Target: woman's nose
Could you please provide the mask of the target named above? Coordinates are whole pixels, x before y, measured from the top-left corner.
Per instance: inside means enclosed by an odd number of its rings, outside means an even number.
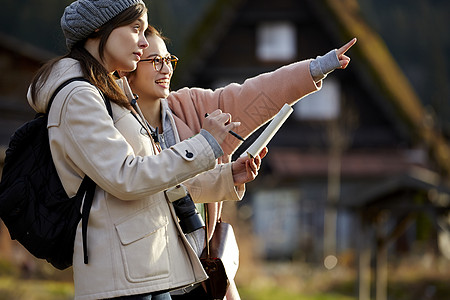
[[[145,36],[142,36],[139,40],[139,47],[143,49],[147,48],[149,46],[149,42],[147,40]]]
[[[170,65],[169,66],[170,62],[168,63],[167,61],[163,61],[163,63],[162,67],[160,71],[160,73],[167,74],[171,73],[172,71],[172,69]]]

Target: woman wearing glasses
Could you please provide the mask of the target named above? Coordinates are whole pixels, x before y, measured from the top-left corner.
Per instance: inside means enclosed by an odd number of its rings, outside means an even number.
[[[300,98],[319,89],[323,78],[334,69],[347,67],[350,59],[343,54],[357,41],[354,39],[338,50],[332,51],[323,57],[290,65],[273,72],[248,79],[243,85],[233,84],[214,91],[195,88],[191,89],[185,88],[175,92],[170,92],[170,81],[178,61],[177,57],[169,53],[165,44],[165,39],[154,27],[150,26],[145,33],[150,45],[144,52],[143,56],[134,72],[126,74],[132,90],[139,96],[139,104],[147,120],[153,129],[163,147],[168,147],[178,141],[188,138],[199,131],[205,115],[217,109],[230,113],[233,117],[246,125],[239,128],[238,133],[245,136],[249,135],[273,117],[280,108],[286,103],[293,104]],[[203,181],[197,179],[196,185],[211,184],[226,176],[233,179],[227,188],[231,197],[223,200],[237,200],[241,198],[244,188],[243,184],[253,179],[249,176],[241,180],[236,180],[234,168],[242,164],[241,158],[232,164],[228,164],[230,156],[240,144],[239,140],[229,135],[221,145],[225,153],[218,161],[223,164],[220,172],[209,176]],[[192,192],[195,201],[201,203],[209,203],[207,207],[210,217],[209,227],[213,228],[221,213],[221,203],[210,203],[218,201],[217,196],[205,193],[198,195]],[[269,109],[266,113],[256,120],[250,117],[252,111],[257,111],[259,103],[255,101],[263,92],[270,101],[266,105]],[[208,299],[200,286],[188,293],[181,295],[171,295],[175,299]],[[233,282],[227,294],[227,299],[240,299]],[[188,185],[195,191],[202,190],[194,185]],[[268,149],[264,149],[261,157],[265,156]],[[198,242],[191,244],[194,248]],[[237,191],[236,196],[231,196]],[[201,254],[201,249],[196,251]],[[202,237],[202,233],[197,236]]]
[[[136,70],[130,73],[124,73],[127,77],[133,93],[137,95],[139,107],[148,123],[153,136],[163,150],[181,141],[199,132],[188,128],[189,123],[181,122],[171,111],[165,98],[169,95],[170,81],[179,58],[168,52],[165,43],[165,39],[154,27],[149,26],[146,32],[146,37],[149,43],[149,47],[144,52]],[[267,153],[266,147],[256,158],[240,158],[235,162],[223,164],[212,170],[199,175],[194,178],[183,183],[190,193],[195,202],[200,203],[217,202],[226,200],[237,201],[242,199],[245,189],[245,183],[252,181],[257,175],[262,159]],[[185,235],[199,257],[205,245],[205,233],[203,227]],[[198,284],[187,288],[172,295],[175,300],[179,297],[185,297],[193,299],[207,299],[202,287]],[[211,219],[215,222],[210,222],[210,227],[214,225],[218,215],[217,204],[208,204]],[[205,114],[216,110],[211,110],[200,115],[192,113],[190,117],[205,119]],[[196,204],[197,208],[204,218],[203,205]]]

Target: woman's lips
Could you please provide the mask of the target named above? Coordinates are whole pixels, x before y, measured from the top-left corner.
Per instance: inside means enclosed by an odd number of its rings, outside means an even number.
[[[158,79],[160,80],[156,80],[155,83],[159,85],[165,87],[163,88],[168,88],[170,84],[170,79]]]

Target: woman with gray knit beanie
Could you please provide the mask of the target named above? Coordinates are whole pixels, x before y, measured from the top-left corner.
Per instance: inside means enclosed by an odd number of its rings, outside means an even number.
[[[103,299],[147,299],[160,300],[171,299],[169,291],[182,288],[203,281],[207,277],[196,254],[183,233],[171,201],[186,196],[179,187],[181,183],[217,166],[217,160],[224,152],[220,146],[230,130],[234,130],[240,123],[230,121],[230,115],[217,110],[204,120],[199,134],[164,150],[151,138],[151,133],[136,109],[134,97],[125,81],[116,81],[113,75],[116,70],[129,71],[134,70],[148,44],[144,32],[148,25],[146,8],[143,0],[79,0],[66,7],[61,22],[69,53],[44,65],[38,72],[32,82],[28,94],[28,101],[37,112],[46,113],[52,95],[64,84],[67,84],[57,92],[48,114],[49,141],[54,162],[64,188],[70,197],[75,195],[84,176],[89,176],[97,185],[89,218],[86,254],[83,248],[82,225],[78,226],[74,244],[73,265],[76,300]]]

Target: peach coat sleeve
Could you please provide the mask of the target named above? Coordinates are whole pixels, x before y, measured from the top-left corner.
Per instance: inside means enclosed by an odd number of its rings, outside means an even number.
[[[181,140],[188,138],[200,131],[205,114],[219,109],[232,115],[233,120],[241,122],[241,126],[235,131],[242,136],[247,137],[267,122],[272,119],[285,103],[292,105],[305,96],[320,89],[322,82],[315,83],[309,71],[310,59],[282,67],[272,72],[267,73],[248,79],[242,84],[231,84],[225,87],[214,90],[194,88],[184,88],[170,94],[167,100],[174,117]],[[224,159],[219,159],[219,163],[224,161],[239,147],[240,143],[236,138],[229,135],[221,145],[224,152]],[[211,216],[210,221],[211,232],[214,231],[215,223],[220,215],[222,203],[212,203],[207,206]]]
[[[239,201],[243,198],[245,191],[245,185],[235,186],[232,174],[232,163],[220,163],[213,169],[202,173],[182,183],[188,188],[188,189],[193,199],[196,203],[208,203],[226,201]],[[173,121],[174,127],[173,129],[175,134],[179,139],[181,141],[188,139],[198,133],[177,117],[171,112],[167,114]]]
[[[315,83],[308,68],[311,60],[305,60],[282,67],[272,72],[262,74],[248,79],[242,84],[233,83],[225,87],[214,90],[194,88],[185,88],[171,93],[167,99],[173,114],[196,132],[200,131],[205,114],[218,109],[231,114],[233,121],[241,121],[241,126],[234,130],[245,138],[274,117],[285,103],[292,105],[305,96],[320,89],[322,82]],[[240,146],[240,141],[230,135],[221,145],[226,155],[230,155]]]

